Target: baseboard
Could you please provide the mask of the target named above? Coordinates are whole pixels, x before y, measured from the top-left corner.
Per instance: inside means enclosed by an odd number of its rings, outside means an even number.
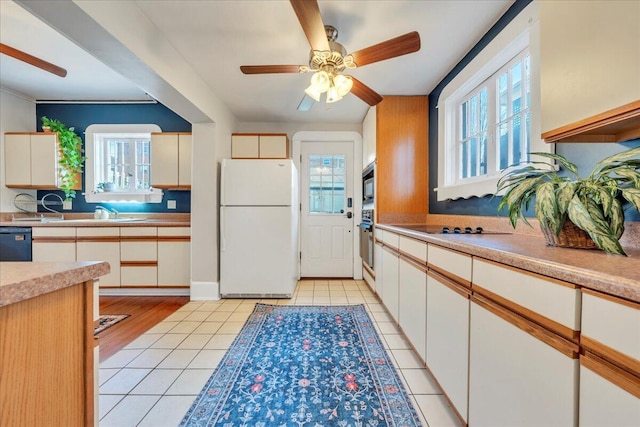
[[[190,292],[191,301],[197,301],[220,300],[220,287],[218,282],[191,282]]]
[[[190,296],[190,290],[188,287],[178,288],[117,288],[99,288],[99,296]]]

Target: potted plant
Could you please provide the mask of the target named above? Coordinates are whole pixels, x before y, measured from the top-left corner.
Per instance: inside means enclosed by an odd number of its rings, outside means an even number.
[[[110,192],[114,191],[115,186],[113,182],[101,182],[96,185],[97,192]]]
[[[557,161],[561,167],[572,174],[572,176],[561,176],[553,164],[544,162],[535,162],[531,165],[513,168],[507,171],[498,182],[498,193],[506,191],[498,207],[498,212],[507,207],[511,224],[515,228],[518,218],[530,225],[524,216],[535,195],[534,211],[549,245],[556,246],[585,248],[596,247],[610,253],[626,255],[618,241],[624,230],[624,214],[622,203],[625,199],[640,212],[640,146],[608,157],[598,162],[588,177],[582,179],[578,174],[578,167],[560,155],[545,153],[532,153],[530,154]]]
[[[59,146],[59,158],[58,162],[60,167],[59,174],[59,188],[64,191],[65,199],[69,200],[75,196],[75,190],[72,189],[78,182],[76,176],[82,172],[84,159],[82,147],[82,140],[74,131],[73,127],[69,128],[63,123],[55,119],[50,119],[45,116],[41,118],[43,129],[48,129],[57,134]]]

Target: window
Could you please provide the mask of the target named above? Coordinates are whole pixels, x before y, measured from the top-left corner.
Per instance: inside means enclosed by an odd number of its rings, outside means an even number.
[[[151,147],[150,140],[150,132],[161,132],[160,128],[156,125],[90,125],[85,132],[85,155],[87,159],[85,170],[85,197],[88,202],[161,202],[163,191],[151,188],[150,183],[151,170],[150,151]]]
[[[539,49],[537,39],[530,35],[537,34],[538,19],[534,16],[538,13],[537,5],[533,4],[526,8],[457,75],[441,92],[438,105],[438,173],[437,200],[442,200],[494,194],[501,171],[512,165],[529,161],[529,153],[538,151],[549,152],[553,150],[553,145],[544,143],[540,137],[539,115],[539,69],[537,63]]]
[[[310,213],[325,214],[340,214],[344,212],[345,200],[345,180],[346,172],[344,155],[309,155],[309,207]]]

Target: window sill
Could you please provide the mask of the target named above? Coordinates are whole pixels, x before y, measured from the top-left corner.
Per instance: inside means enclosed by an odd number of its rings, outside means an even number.
[[[85,199],[87,203],[161,203],[162,201],[163,194],[162,190],[153,188],[147,192],[97,192],[85,193]]]

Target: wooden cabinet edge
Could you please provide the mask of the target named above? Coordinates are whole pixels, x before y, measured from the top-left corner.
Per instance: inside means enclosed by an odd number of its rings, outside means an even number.
[[[628,104],[615,108],[594,116],[543,133],[542,138],[546,143],[561,142],[620,142],[640,137],[640,99]]]
[[[566,356],[576,360],[579,356],[579,345],[564,338],[521,316],[506,309],[478,294],[471,294],[471,301],[490,312],[525,332],[557,350]]]
[[[572,329],[520,305],[496,294],[486,289],[475,284],[472,284],[472,291],[476,294],[481,296],[528,320],[539,325],[544,328],[553,332],[570,341],[577,343],[580,336],[580,332]]]
[[[402,251],[399,251],[399,258],[418,270],[426,273],[427,271],[427,264],[423,261],[419,259],[418,259],[407,253]]]
[[[608,294],[590,289],[582,288],[583,293],[607,300],[611,302],[623,305],[629,307],[633,309],[640,310],[640,302],[632,301]]]
[[[450,280],[454,283],[466,288],[471,288],[471,282],[440,267],[436,265],[428,263],[428,270],[436,272],[443,277]]]
[[[610,382],[628,392],[640,400],[640,377],[636,376],[629,372],[617,366],[610,363],[594,354],[587,351],[585,354],[580,356],[580,364],[582,368],[586,368]]]
[[[581,335],[580,343],[586,352],[590,352],[612,364],[615,365],[624,370],[630,372],[634,375],[640,377],[640,361],[632,357],[618,351],[598,341],[587,336]]]
[[[467,299],[469,299],[471,295],[471,290],[467,287],[461,284],[442,274],[436,270],[429,268],[427,272],[428,276],[436,280],[441,284],[447,287],[458,294]]]

